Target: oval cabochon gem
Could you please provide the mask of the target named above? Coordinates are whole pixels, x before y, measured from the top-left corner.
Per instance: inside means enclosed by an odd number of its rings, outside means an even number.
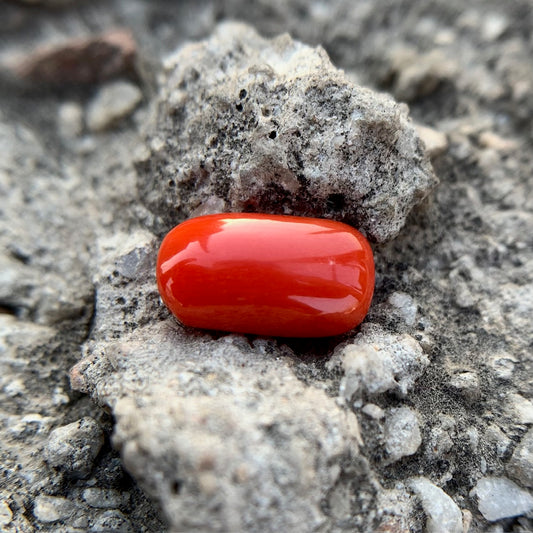
[[[173,228],[164,238],[158,255],[156,275],[159,291],[165,304],[181,323],[192,327],[231,332],[284,337],[322,337],[345,333],[361,323],[368,311],[373,294],[375,274],[372,250],[363,234],[348,225],[330,220],[289,216],[239,213],[206,215],[190,219]]]

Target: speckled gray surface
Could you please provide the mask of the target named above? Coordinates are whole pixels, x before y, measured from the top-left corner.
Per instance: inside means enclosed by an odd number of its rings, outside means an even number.
[[[533,531],[531,489],[533,250],[533,129],[532,7],[528,1],[443,2],[297,1],[116,2],[2,3],[0,45],[0,186],[4,200],[0,209],[0,395],[0,454],[4,481],[0,489],[0,529],[7,531],[327,531],[436,532],[443,523],[454,531]],[[160,304],[153,277],[156,250],[165,229],[190,213],[233,207],[309,214],[296,205],[307,194],[317,194],[316,213],[357,223],[382,244],[374,245],[377,275],[374,303],[362,328],[340,338],[308,341],[265,339],[182,329]],[[302,154],[305,169],[323,172],[327,163],[312,163],[313,152],[332,152],[322,132],[344,127],[329,105],[316,109],[319,126],[312,128],[315,99],[294,120],[302,133],[298,143],[289,142],[284,120],[270,129],[274,114],[251,122],[261,75],[244,71],[248,60],[256,65],[261,54],[273,54],[273,75],[262,91],[267,99],[275,86],[286,88],[282,103],[299,99],[295,73],[310,77],[318,64],[345,91],[385,103],[384,129],[400,127],[414,143],[398,161],[399,169],[418,164],[426,181],[418,190],[429,193],[430,176],[408,117],[427,146],[440,184],[418,205],[384,186],[372,189],[386,202],[387,232],[372,224],[370,211],[348,189],[343,163],[365,168],[375,180],[378,167],[369,160],[385,146],[365,146],[366,163],[343,157],[328,158],[329,173],[346,181],[323,179],[316,191],[304,180],[293,190],[285,186],[295,173],[289,154]],[[130,102],[109,98],[115,81],[82,86],[41,87],[13,76],[13,66],[38,45],[51,46],[103,33],[117,26],[130,28],[138,44],[137,74],[123,71]],[[172,89],[192,66],[169,67],[187,42],[222,38],[216,24],[227,19],[242,19],[267,39],[288,31],[291,36],[267,42],[237,51],[213,86],[203,76],[177,92]],[[241,156],[243,165],[264,164],[264,177],[275,167],[283,183],[272,193],[283,205],[273,205],[260,188],[276,180],[260,180],[252,198],[238,197],[233,180],[215,203],[210,192],[236,154],[235,140],[262,157]],[[176,142],[176,170],[191,170],[214,155],[202,186],[168,181]],[[225,116],[231,136],[207,152],[203,136],[180,130],[180,125],[206,122],[221,135]],[[216,77],[218,55],[231,40],[214,48],[189,44],[200,71]],[[408,103],[409,114],[387,97],[356,88],[362,85]],[[289,50],[300,55],[297,67],[283,74]],[[186,114],[164,116],[180,101]],[[247,84],[241,112],[237,108],[243,79]],[[150,167],[159,153],[168,167]],[[422,196],[404,179],[412,199]],[[317,131],[327,143],[311,144]],[[332,61],[313,49],[322,45]],[[277,135],[256,140],[255,132]],[[391,177],[388,159],[382,175]]]

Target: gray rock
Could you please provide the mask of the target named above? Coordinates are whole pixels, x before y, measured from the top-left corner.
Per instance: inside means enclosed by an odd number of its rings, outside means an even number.
[[[370,394],[379,394],[388,391],[392,391],[405,396],[430,362],[416,340],[407,334],[395,335],[385,332],[380,326],[373,324],[365,324],[362,328],[362,332],[352,341],[340,347],[327,364],[330,369],[340,366],[344,373],[339,393],[349,401],[355,394],[366,392]]]
[[[98,93],[91,102],[87,110],[86,119],[87,125],[90,130],[95,132],[99,132],[110,128],[132,113],[142,100],[142,93],[138,87],[129,82],[121,81],[117,81],[109,84],[100,89]]]
[[[510,517],[519,516],[533,511],[533,496],[527,491],[523,489],[508,479],[503,477],[485,477],[480,479],[472,490],[470,495],[477,496],[478,500],[478,509],[488,521],[495,521]]]
[[[166,61],[166,69],[156,113],[148,141],[150,155],[139,163],[141,193],[147,204],[161,221],[165,229],[207,205],[223,211],[253,210],[334,218],[350,222],[378,242],[389,240],[401,229],[411,208],[428,194],[436,180],[415,128],[408,118],[406,109],[388,97],[354,85],[331,62],[322,48],[312,49],[284,35],[271,40],[259,37],[253,29],[242,24],[227,23],[219,26],[211,40],[183,47]]]
[[[417,413],[411,409],[406,407],[390,409],[385,420],[384,435],[385,448],[388,454],[390,462],[394,462],[404,457],[412,455],[416,453],[422,442]]]
[[[426,527],[427,533],[463,533],[463,520],[461,511],[453,499],[440,488],[430,482],[427,478],[420,477],[410,480],[409,487],[413,490],[420,500],[425,513],[427,517]]]
[[[511,458],[507,466],[507,472],[525,486],[529,487],[533,487],[533,429],[530,429],[522,438],[519,444],[515,449]]]
[[[45,460],[52,466],[65,471],[75,477],[83,478],[89,475],[93,467],[93,463],[103,444],[104,438],[102,430],[94,419],[87,417],[81,419],[76,422],[54,429],[51,433],[44,451]]]

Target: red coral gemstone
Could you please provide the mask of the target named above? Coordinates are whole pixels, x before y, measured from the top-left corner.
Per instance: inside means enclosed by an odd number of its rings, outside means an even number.
[[[365,237],[350,226],[330,220],[272,215],[232,213],[203,216],[187,220],[170,231],[162,242],[157,261],[157,282],[162,299],[173,314],[185,325],[199,328],[282,337],[318,337],[342,334],[357,326],[364,318],[369,308],[374,288],[374,265],[372,251]]]

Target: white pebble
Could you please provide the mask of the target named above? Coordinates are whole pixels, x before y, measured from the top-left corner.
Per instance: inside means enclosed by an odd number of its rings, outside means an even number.
[[[533,511],[533,496],[508,479],[503,477],[484,477],[479,480],[474,488],[471,492],[471,496],[477,496],[478,500],[478,508],[482,515],[489,521],[495,521],[525,514]]]
[[[385,414],[384,410],[380,407],[377,405],[371,403],[367,403],[362,409],[362,412],[371,418],[378,420],[384,418]]]
[[[101,89],[88,106],[86,119],[88,128],[92,131],[98,132],[108,129],[127,116],[135,109],[142,99],[142,93],[139,88],[131,83],[122,81],[118,81],[109,84]]]
[[[418,420],[416,412],[411,409],[406,407],[390,409],[385,422],[385,447],[389,455],[390,460],[394,462],[404,457],[416,453],[422,441]]]
[[[412,479],[409,485],[410,487],[420,500],[424,511],[427,516],[426,531],[429,533],[463,533],[463,523],[461,511],[451,497],[424,477]]]

